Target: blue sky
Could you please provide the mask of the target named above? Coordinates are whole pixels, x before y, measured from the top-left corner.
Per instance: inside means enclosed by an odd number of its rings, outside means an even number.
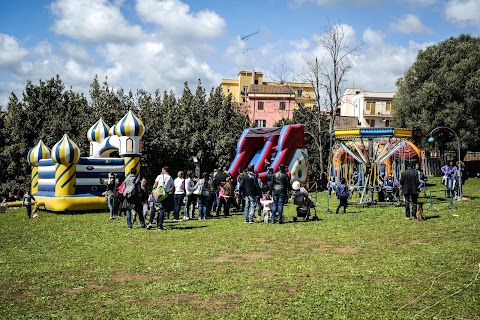
[[[263,71],[267,80],[278,80],[278,69],[282,64],[292,70],[289,81],[299,80],[305,67],[305,57],[325,58],[325,51],[316,44],[328,25],[341,24],[345,34],[345,43],[352,48],[363,43],[351,56],[352,67],[344,87],[354,87],[369,91],[394,91],[396,81],[413,62],[419,50],[464,33],[479,37],[480,25],[480,0],[251,0],[239,1],[121,0],[18,0],[2,2],[0,13],[0,106],[5,108],[11,91],[20,96],[29,79],[35,84],[59,74],[66,87],[86,94],[95,75],[102,81],[106,76],[111,87],[134,91],[144,89],[150,92],[172,90],[179,96],[186,80],[193,92],[199,78],[207,90],[219,84],[222,78],[236,78],[239,71],[245,69]],[[256,32],[245,41],[241,38]]]

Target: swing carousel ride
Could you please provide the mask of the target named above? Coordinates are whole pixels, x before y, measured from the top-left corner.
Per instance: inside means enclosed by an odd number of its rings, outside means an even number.
[[[355,128],[353,129],[339,129],[332,132],[335,142],[333,158],[329,180],[338,184],[341,178],[345,178],[351,190],[356,192],[360,197],[358,203],[363,204],[375,203],[374,195],[381,192],[388,176],[396,187],[402,173],[408,165],[412,165],[421,161],[421,152],[410,140],[412,136],[412,130],[400,128]]]

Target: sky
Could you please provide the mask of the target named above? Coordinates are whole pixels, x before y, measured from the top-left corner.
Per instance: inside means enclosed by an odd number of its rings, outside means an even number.
[[[316,56],[319,60],[325,59],[327,52],[318,44],[328,26],[342,25],[346,48],[357,48],[349,56],[352,67],[347,76],[344,88],[358,88],[366,91],[395,92],[395,83],[414,62],[419,50],[464,33],[478,37],[480,30],[480,0],[209,0],[198,1],[186,0],[17,0],[1,2],[0,7],[0,106],[5,109],[12,91],[21,99],[28,80],[35,85],[59,75],[65,86],[89,97],[88,90],[95,76],[102,82],[106,79],[111,88],[136,91],[142,89],[154,94],[156,90],[173,92],[179,98],[186,82],[193,93],[199,80],[207,91],[219,85],[222,79],[237,79],[239,70],[263,71],[265,80],[274,81],[283,75],[279,70],[290,70],[287,81],[299,80],[306,67],[306,60]]]

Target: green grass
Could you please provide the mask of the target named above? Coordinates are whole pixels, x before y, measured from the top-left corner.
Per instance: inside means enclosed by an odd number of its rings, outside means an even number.
[[[480,277],[477,262],[480,258],[480,180],[469,179],[463,192],[471,201],[457,202],[458,209],[449,209],[448,203],[435,204],[438,212],[425,210],[426,222],[404,220],[403,207],[348,208],[348,214],[326,214],[324,208],[317,208],[321,221],[287,223],[280,225],[257,223],[253,225],[243,223],[243,216],[238,213],[229,218],[174,223],[167,220],[165,231],[139,229],[138,224],[129,231],[123,218],[108,222],[108,213],[66,215],[42,212],[39,218],[28,220],[24,209],[14,209],[0,216],[0,319],[47,318],[182,319],[480,319]],[[292,221],[295,207],[290,203],[286,208],[287,221]],[[329,206],[334,211],[338,202],[333,198]],[[429,190],[441,190],[442,185],[434,185]]]

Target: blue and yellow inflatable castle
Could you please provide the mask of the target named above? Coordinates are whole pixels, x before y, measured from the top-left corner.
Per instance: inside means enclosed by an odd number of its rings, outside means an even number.
[[[145,127],[139,118],[130,111],[116,124],[109,128],[101,118],[87,131],[87,137],[90,142],[89,157],[80,157],[80,149],[66,134],[50,150],[41,139],[36,146],[29,151],[28,160],[33,167],[32,176],[31,192],[40,206],[50,211],[82,211],[104,209],[108,207],[102,194],[106,191],[106,185],[100,183],[100,177],[107,181],[108,173],[113,171],[119,177],[128,177],[132,168],[137,168],[137,176],[140,171],[140,160],[142,149],[142,137],[145,132]],[[118,152],[119,158],[110,156],[113,152]]]

